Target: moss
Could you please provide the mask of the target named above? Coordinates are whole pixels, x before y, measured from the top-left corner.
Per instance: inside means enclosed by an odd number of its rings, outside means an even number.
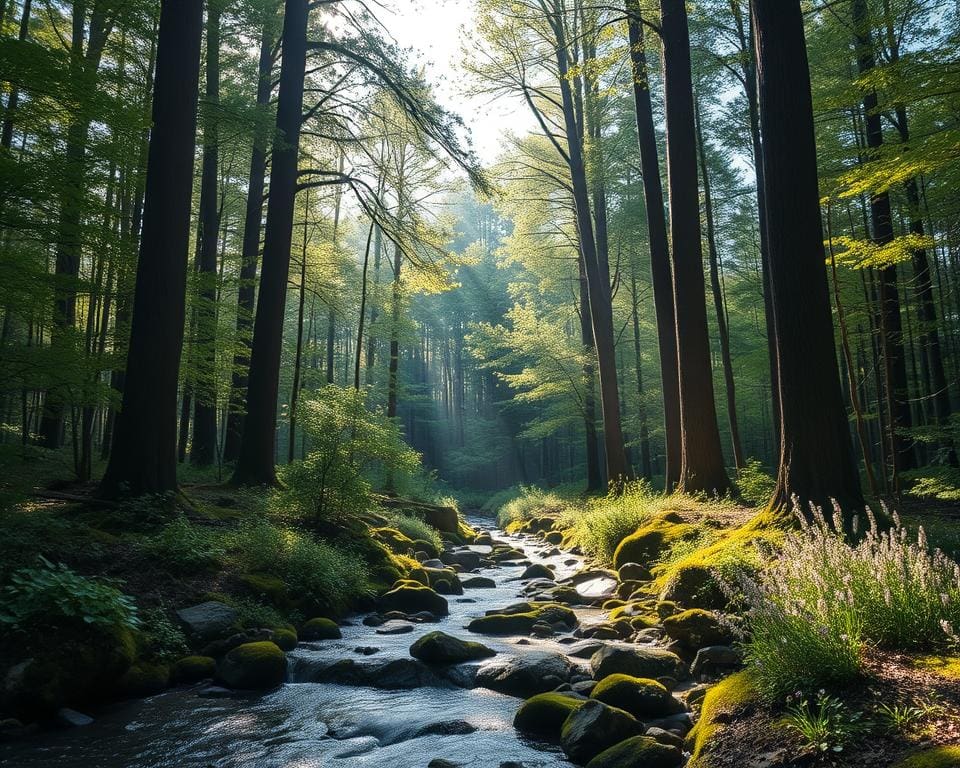
[[[453,664],[490,657],[496,655],[495,651],[480,643],[462,640],[439,631],[433,631],[421,637],[411,645],[409,651],[412,656],[426,663],[441,664]]]
[[[189,656],[180,659],[174,664],[171,670],[171,681],[177,684],[190,684],[215,677],[216,660],[207,656]]]
[[[271,637],[272,641],[278,645],[283,651],[290,651],[295,649],[298,643],[298,636],[295,630],[285,628],[274,629]]]
[[[635,677],[624,674],[612,674],[599,681],[592,692],[590,697],[628,712],[639,719],[663,717],[682,711],[682,705],[672,697],[666,687],[654,680]]]
[[[612,623],[622,618],[633,618],[642,616],[649,617],[647,621],[647,626],[654,626],[657,622],[657,617],[650,614],[650,604],[646,601],[633,601],[617,607],[610,611],[608,618]]]
[[[940,746],[918,752],[894,764],[891,768],[956,768],[960,763],[960,746]]]
[[[447,615],[449,611],[446,599],[430,588],[418,583],[414,586],[413,584],[406,584],[391,590],[379,598],[379,606],[382,611],[388,612],[394,610],[409,614],[427,611],[435,615],[442,616]]]
[[[231,688],[255,690],[265,690],[275,687],[283,682],[286,672],[286,655],[275,643],[268,641],[243,644],[229,651],[217,666],[217,679]]]
[[[600,753],[587,764],[587,768],[676,768],[683,763],[683,755],[677,748],[659,743],[654,739],[646,736],[634,736]]]
[[[300,638],[306,641],[314,641],[336,639],[343,637],[339,627],[332,619],[322,617],[318,617],[309,620],[302,626],[299,634]]]
[[[960,656],[924,656],[913,659],[913,663],[916,667],[930,671],[942,676],[960,680]]]
[[[414,550],[413,540],[396,529],[384,527],[374,529],[371,533],[374,538],[395,553],[406,553]]]
[[[717,615],[707,610],[694,608],[666,617],[663,621],[663,626],[666,633],[671,639],[678,641],[691,650],[696,650],[703,647],[717,645],[728,645],[733,639],[732,632],[728,627],[724,626]]]
[[[543,693],[526,700],[519,708],[514,719],[514,726],[517,730],[527,733],[558,738],[564,722],[571,713],[576,711],[583,705],[584,701],[563,693]]]
[[[616,598],[614,599],[609,599],[603,602],[602,607],[603,610],[607,610],[609,611],[623,606],[627,604],[627,601],[620,599]]]
[[[659,559],[673,544],[694,538],[698,535],[697,527],[682,522],[678,515],[669,512],[658,516],[641,528],[621,541],[614,552],[614,567],[618,569],[628,563],[649,564]]]
[[[287,586],[283,580],[273,575],[258,573],[244,574],[238,578],[254,596],[264,598],[277,607],[285,610],[290,608],[291,602]]]
[[[159,693],[166,689],[170,682],[170,669],[168,665],[156,662],[139,661],[132,665],[118,682],[118,687],[123,694],[132,697],[151,696]]]
[[[437,547],[432,542],[422,539],[414,539],[412,545],[414,552],[424,552],[431,558],[436,558],[439,554]]]
[[[499,635],[525,634],[530,632],[535,624],[542,622],[550,624],[561,622],[572,629],[579,623],[576,614],[567,606],[552,604],[530,605],[531,610],[488,615],[472,620],[467,627],[469,631],[482,634]]]
[[[748,670],[730,676],[708,690],[703,700],[699,719],[687,737],[686,748],[692,753],[687,768],[709,768],[708,745],[729,715],[742,708],[759,700],[760,696],[752,673]]]
[[[674,569],[670,577],[664,585],[661,594],[661,600],[675,603],[688,608],[719,609],[725,608],[729,602],[713,569],[707,566],[688,563]]]

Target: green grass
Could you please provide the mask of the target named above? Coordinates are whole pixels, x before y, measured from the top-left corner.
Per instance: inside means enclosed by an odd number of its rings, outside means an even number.
[[[422,540],[430,542],[438,552],[443,549],[443,543],[439,532],[434,528],[419,518],[414,516],[398,513],[394,513],[386,516],[388,526],[397,530],[412,540]]]

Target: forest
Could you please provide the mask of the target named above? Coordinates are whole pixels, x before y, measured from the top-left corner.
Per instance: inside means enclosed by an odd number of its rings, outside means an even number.
[[[0,766],[139,768],[361,768],[827,768],[960,768],[960,2],[928,0],[0,0]]]

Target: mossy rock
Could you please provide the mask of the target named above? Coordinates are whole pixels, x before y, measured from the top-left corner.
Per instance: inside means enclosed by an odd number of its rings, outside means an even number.
[[[410,614],[426,611],[438,616],[445,616],[450,612],[446,599],[431,588],[418,584],[416,586],[410,585],[401,586],[386,593],[379,598],[378,603],[380,610],[384,612],[395,611]]]
[[[118,682],[118,688],[125,695],[131,697],[143,697],[155,695],[166,689],[170,683],[170,666],[158,662],[138,661],[132,665]]]
[[[279,578],[273,575],[256,573],[257,574],[242,574],[239,579],[250,593],[257,597],[264,598],[278,608],[287,609],[292,605],[287,585]]]
[[[411,568],[407,574],[406,579],[416,582],[424,586],[430,586],[430,580],[427,572],[423,567],[419,567]]]
[[[567,607],[555,604],[547,604],[539,606],[532,606],[530,611],[492,614],[474,619],[468,624],[468,630],[479,634],[498,635],[505,635],[528,634],[535,624],[543,622],[548,624],[561,623],[572,629],[578,624],[578,619],[574,611]]]
[[[693,608],[663,619],[664,630],[670,638],[679,642],[689,650],[696,650],[707,646],[730,645],[734,639],[734,635],[730,627],[726,626],[715,613],[703,609]]]
[[[644,724],[625,711],[610,706],[593,699],[587,701],[568,716],[561,729],[561,746],[570,760],[579,765],[587,764],[598,755],[629,738],[642,735],[645,729]]]
[[[562,726],[569,715],[583,705],[584,699],[565,693],[550,692],[536,695],[526,700],[520,707],[515,715],[513,723],[515,728],[524,733],[553,738],[559,738]]]
[[[624,618],[632,619],[643,617],[647,617],[647,625],[656,625],[658,618],[649,616],[649,604],[645,601],[632,601],[613,608],[610,612],[608,618],[611,621],[617,621]]]
[[[604,610],[610,611],[628,604],[627,601],[617,598],[612,598],[604,601],[601,607]]]
[[[246,690],[266,690],[279,686],[285,680],[287,663],[285,654],[274,642],[265,641],[243,644],[228,652],[217,666],[217,680],[230,688]]]
[[[729,602],[711,568],[701,565],[688,564],[676,567],[666,581],[660,596],[662,601],[674,602],[686,608],[697,608],[719,610],[725,609]]]
[[[207,656],[189,656],[180,659],[174,664],[171,670],[171,681],[176,684],[190,684],[215,677],[216,663],[214,658]]]
[[[429,664],[453,664],[495,656],[495,651],[480,643],[471,641],[465,641],[447,634],[440,631],[433,631],[421,637],[411,645],[409,651],[411,656]]]
[[[730,718],[761,699],[753,675],[748,669],[730,676],[708,689],[703,699],[697,723],[687,736],[686,748],[692,754],[686,768],[709,768],[708,754],[710,743],[725,723],[730,722]]]
[[[340,628],[334,621],[328,618],[318,617],[309,620],[302,626],[299,634],[299,638],[308,642],[324,640],[340,639],[342,635]]]
[[[273,631],[271,639],[275,643],[284,651],[291,651],[295,649],[298,643],[298,635],[293,629],[285,628],[278,628]]]
[[[960,746],[941,746],[915,753],[894,764],[891,768],[957,768],[960,764]]]
[[[662,744],[652,738],[644,736],[634,736],[600,753],[587,764],[587,768],[678,768],[683,764],[684,758],[682,752],[675,747]]]
[[[614,552],[614,567],[618,570],[629,562],[644,565],[655,562],[675,543],[695,538],[698,534],[698,529],[694,526],[681,522],[675,513],[666,513],[655,518],[649,523],[621,541]]]
[[[398,530],[386,527],[374,529],[371,534],[375,539],[390,549],[393,553],[404,554],[415,550],[414,544],[413,540]]]
[[[661,718],[684,711],[683,705],[669,693],[665,686],[655,680],[616,673],[601,679],[594,688],[590,697],[628,712],[639,719],[650,718]]]
[[[601,681],[610,675],[619,674],[651,680],[667,677],[680,680],[688,676],[688,668],[677,655],[666,650],[652,647],[622,647],[607,645],[598,650],[589,660],[594,679]]]
[[[412,543],[412,547],[415,552],[424,552],[431,558],[437,558],[440,552],[434,543],[423,539],[415,539]]]
[[[73,623],[60,626],[57,631],[38,632],[19,663],[11,665],[7,671],[4,687],[0,692],[0,707],[21,720],[32,720],[46,718],[64,706],[81,709],[105,697],[115,690],[118,682],[131,666],[136,658],[136,641],[132,630],[118,627],[107,629],[88,624]]]

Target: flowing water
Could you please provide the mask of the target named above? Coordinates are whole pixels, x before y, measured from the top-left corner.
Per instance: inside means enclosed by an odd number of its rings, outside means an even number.
[[[497,768],[503,764],[540,768],[570,765],[557,746],[523,740],[511,725],[520,700],[482,688],[462,688],[446,682],[405,690],[383,690],[371,687],[306,682],[316,671],[345,658],[360,664],[380,665],[389,660],[409,659],[409,647],[419,636],[438,629],[465,639],[479,640],[498,652],[494,660],[541,651],[563,652],[570,649],[553,638],[523,640],[477,636],[463,629],[470,619],[520,600],[522,568],[516,565],[482,568],[479,574],[496,580],[496,588],[466,589],[463,597],[448,596],[450,615],[437,623],[417,624],[410,634],[384,635],[361,623],[362,616],[353,617],[341,640],[301,645],[288,655],[291,682],[266,695],[238,695],[204,686],[175,689],[147,699],[122,703],[97,713],[93,725],[40,734],[29,740],[0,746],[0,766],[76,768],[330,768],[425,768],[432,758],[442,758],[469,768]],[[553,565],[558,581],[570,576],[582,567],[581,559],[557,551],[539,540],[491,530],[493,537],[524,551],[529,561]],[[582,622],[600,617],[597,609],[577,610]],[[584,594],[605,585],[579,585]],[[472,549],[485,554],[491,548],[477,546]],[[472,520],[480,528],[486,521]]]

